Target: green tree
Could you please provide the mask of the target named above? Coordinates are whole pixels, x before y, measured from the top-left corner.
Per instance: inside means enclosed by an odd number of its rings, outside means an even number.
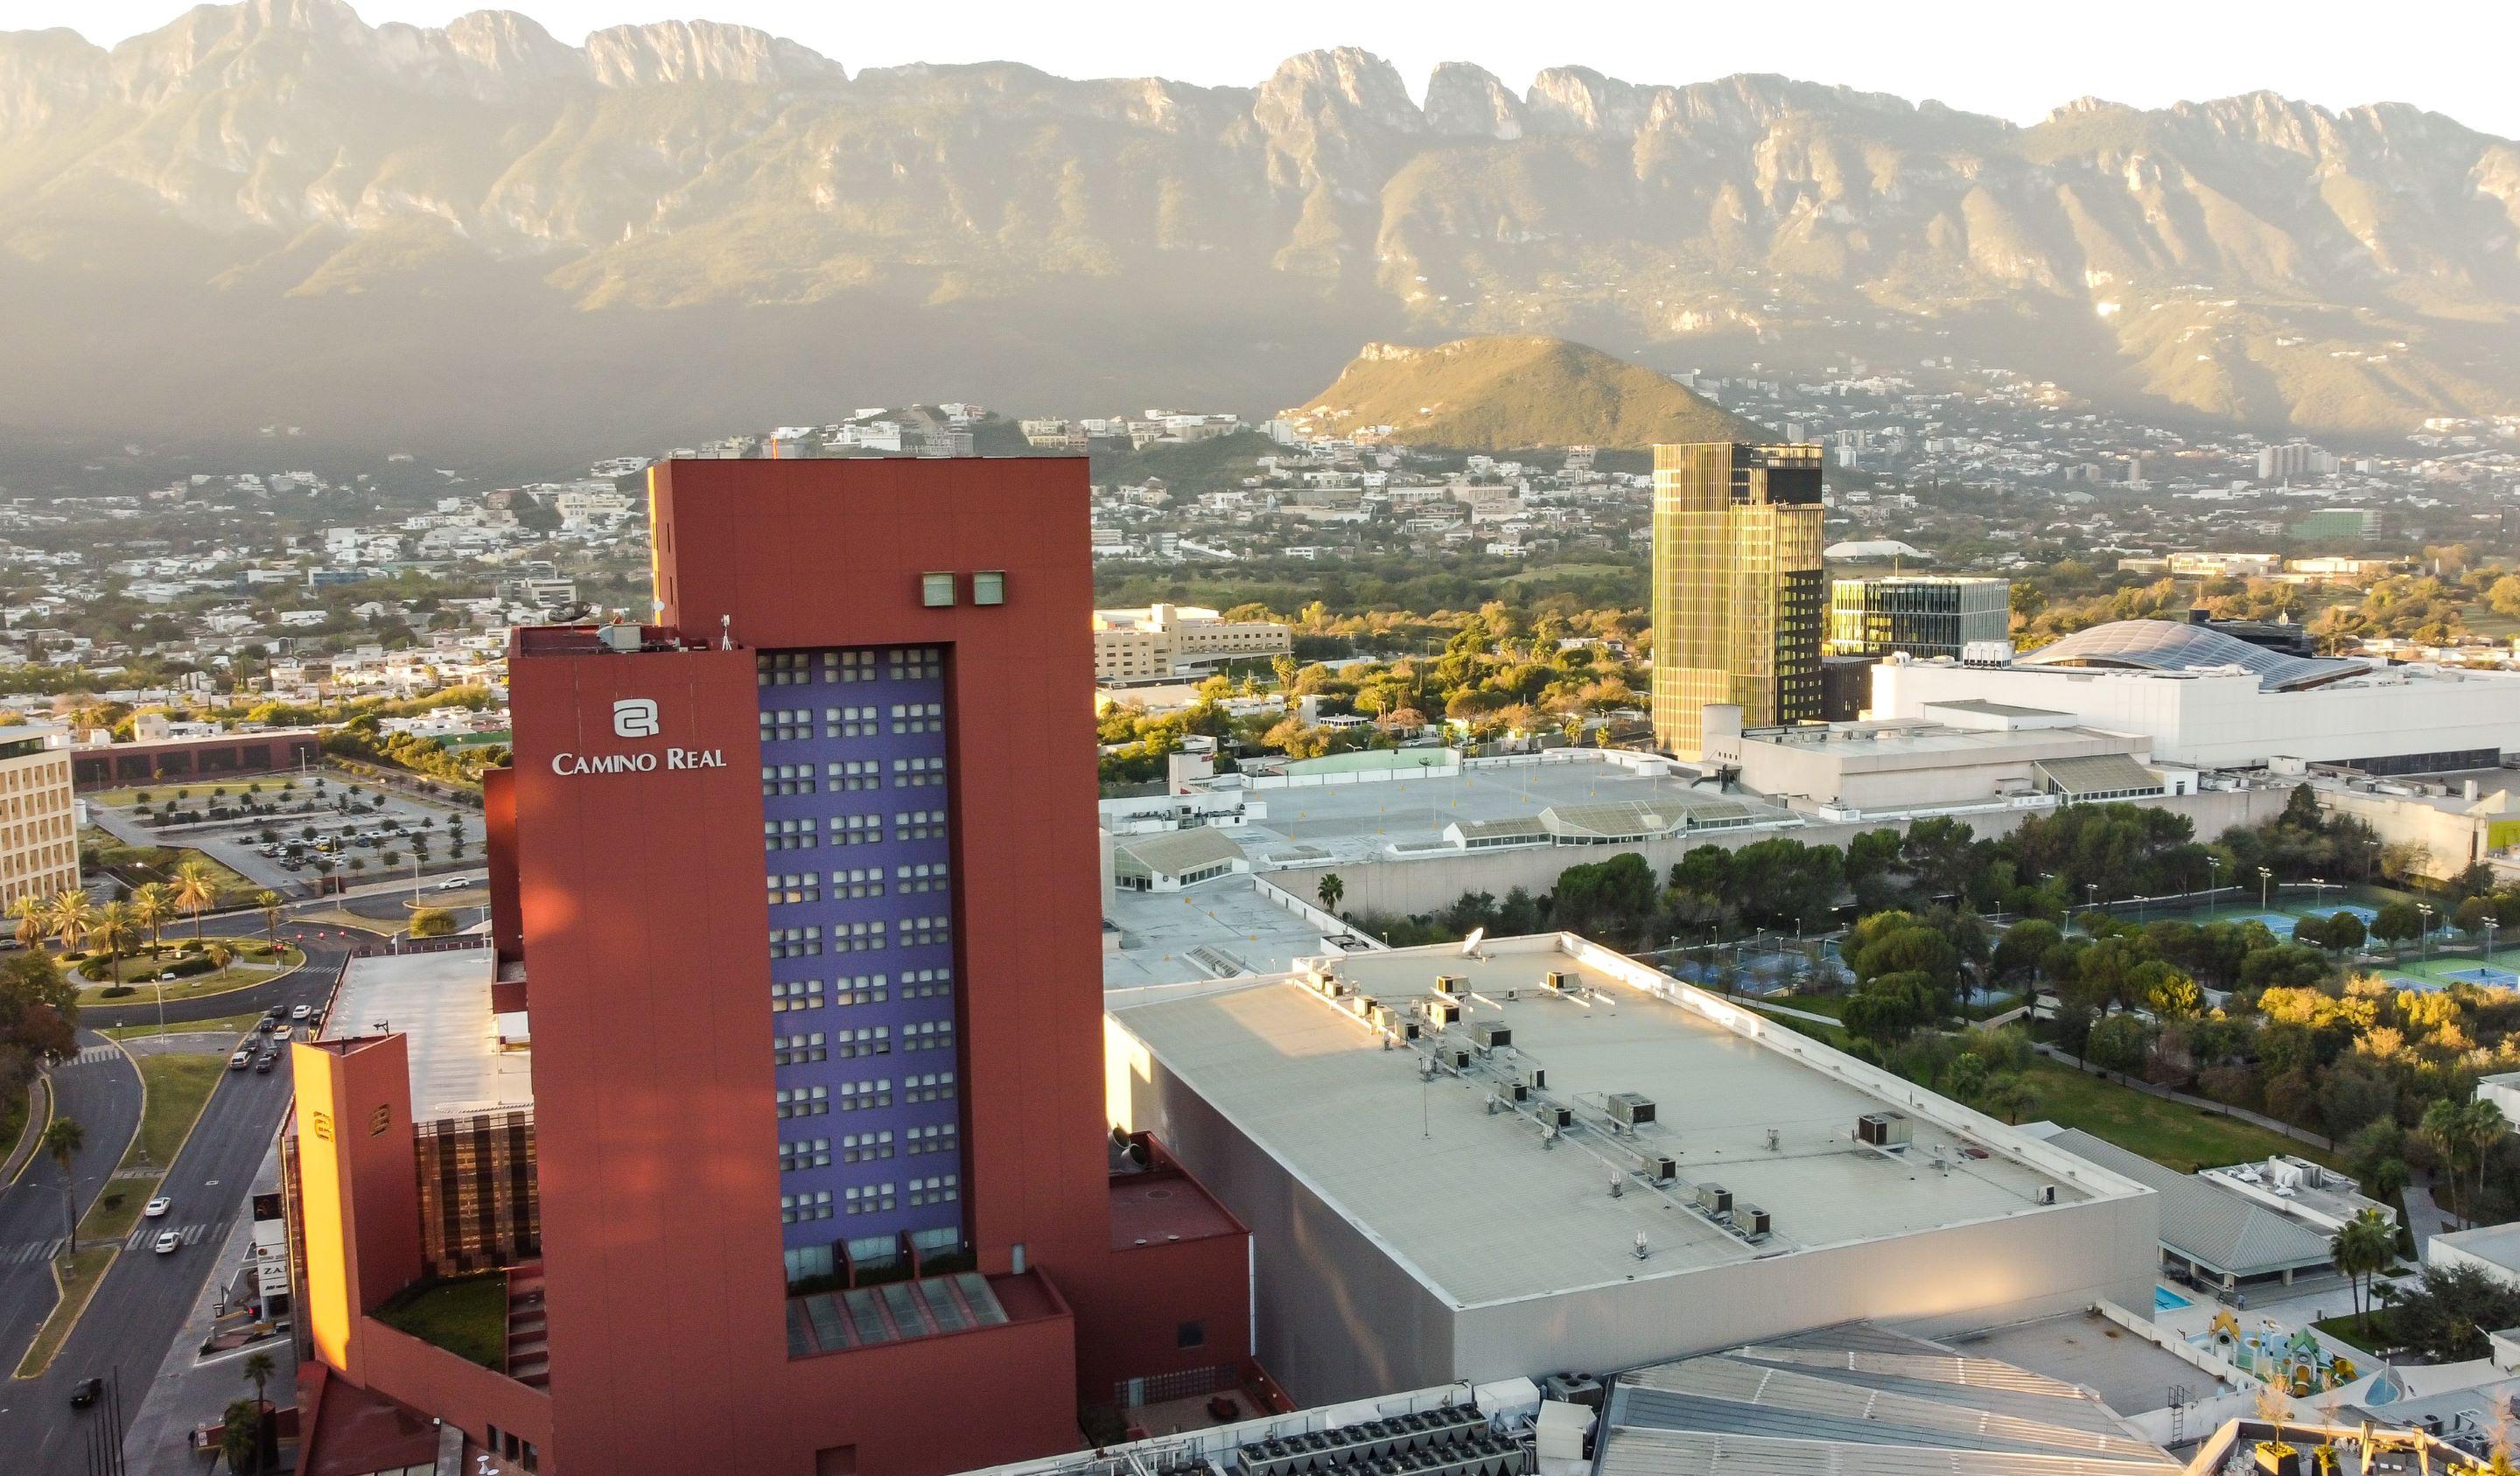
[[[41,1150],[57,1164],[63,1181],[67,1251],[76,1251],[76,1224],[73,1210],[75,1195],[72,1169],[75,1157],[84,1145],[85,1134],[82,1124],[71,1118],[56,1116],[46,1127],[40,1139]]]
[[[1318,902],[1325,911],[1335,915],[1344,896],[1344,882],[1337,872],[1329,872],[1323,875],[1317,884],[1316,893]]]
[[[2331,1255],[2337,1270],[2348,1276],[2358,1321],[2366,1341],[2369,1337],[2367,1293],[2371,1277],[2388,1267],[2396,1249],[2395,1229],[2377,1209],[2365,1208],[2331,1236]]]
[[[236,1476],[256,1476],[260,1468],[262,1411],[258,1402],[240,1399],[230,1403],[224,1410],[221,1437],[216,1455],[223,1456]]]
[[[2139,1018],[2128,1013],[2117,1013],[2098,1020],[2092,1027],[2087,1048],[2090,1059],[2105,1067],[2129,1075],[2139,1073],[2147,1060],[2153,1033]]]

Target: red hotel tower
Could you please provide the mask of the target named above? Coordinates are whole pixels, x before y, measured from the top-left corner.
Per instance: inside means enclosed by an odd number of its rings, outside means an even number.
[[[1081,458],[670,462],[651,472],[656,622],[648,626],[518,628],[510,654],[515,766],[487,793],[500,976],[528,1007],[548,1389],[527,1390],[382,1326],[367,1314],[410,1276],[406,1193],[390,1192],[405,1133],[332,1136],[334,1124],[392,1121],[402,1056],[358,1038],[300,1048],[299,1157],[340,1158],[299,1178],[343,1202],[298,1215],[309,1240],[346,1236],[350,1272],[314,1273],[333,1253],[308,1245],[310,1316],[321,1372],[457,1426],[488,1448],[562,1473],[928,1473],[1076,1449],[1079,1405],[1111,1403],[1123,1382],[1238,1364],[1248,1353],[1247,1234],[1186,1176],[1112,1175],[1104,1107],[1086,473]]]

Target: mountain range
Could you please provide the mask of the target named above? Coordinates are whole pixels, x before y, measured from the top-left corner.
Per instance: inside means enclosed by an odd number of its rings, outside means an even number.
[[[543,456],[642,448],[730,429],[832,418],[836,407],[951,398],[1068,414],[1173,404],[1262,413],[1305,399],[1367,340],[1427,344],[1480,334],[1572,335],[1657,369],[1896,365],[1945,354],[1996,363],[2161,419],[2393,439],[2426,417],[2520,411],[2520,146],[2400,103],[2332,112],[2264,93],[2148,112],[2084,99],[2034,126],[1769,75],[1663,87],[1552,67],[1518,92],[1475,66],[1438,67],[1418,101],[1387,62],[1351,48],[1297,55],[1252,88],[1055,77],[1016,64],[862,69],[742,26],[682,22],[601,30],[572,47],[517,13],[476,12],[440,28],[367,24],[339,0],[253,0],[207,7],[107,50],[65,30],[0,33],[0,288],[20,350],[0,365],[0,426],[21,442],[213,443],[277,423],[331,443],[452,456],[488,445]]]

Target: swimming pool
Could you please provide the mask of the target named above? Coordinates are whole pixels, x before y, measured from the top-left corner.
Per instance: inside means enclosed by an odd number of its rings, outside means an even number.
[[[2164,1312],[2192,1305],[2191,1300],[2179,1295],[2162,1286],[2156,1285],[2154,1303],[2157,1312]]]

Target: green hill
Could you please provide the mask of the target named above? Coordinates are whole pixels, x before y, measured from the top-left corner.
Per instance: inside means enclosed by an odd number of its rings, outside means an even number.
[[[1392,427],[1388,439],[1399,443],[1495,452],[1577,445],[1636,449],[1659,443],[1772,438],[1769,432],[1713,405],[1658,372],[1579,343],[1542,335],[1471,337],[1428,348],[1370,343],[1330,386],[1292,414],[1336,434],[1381,425]]]

